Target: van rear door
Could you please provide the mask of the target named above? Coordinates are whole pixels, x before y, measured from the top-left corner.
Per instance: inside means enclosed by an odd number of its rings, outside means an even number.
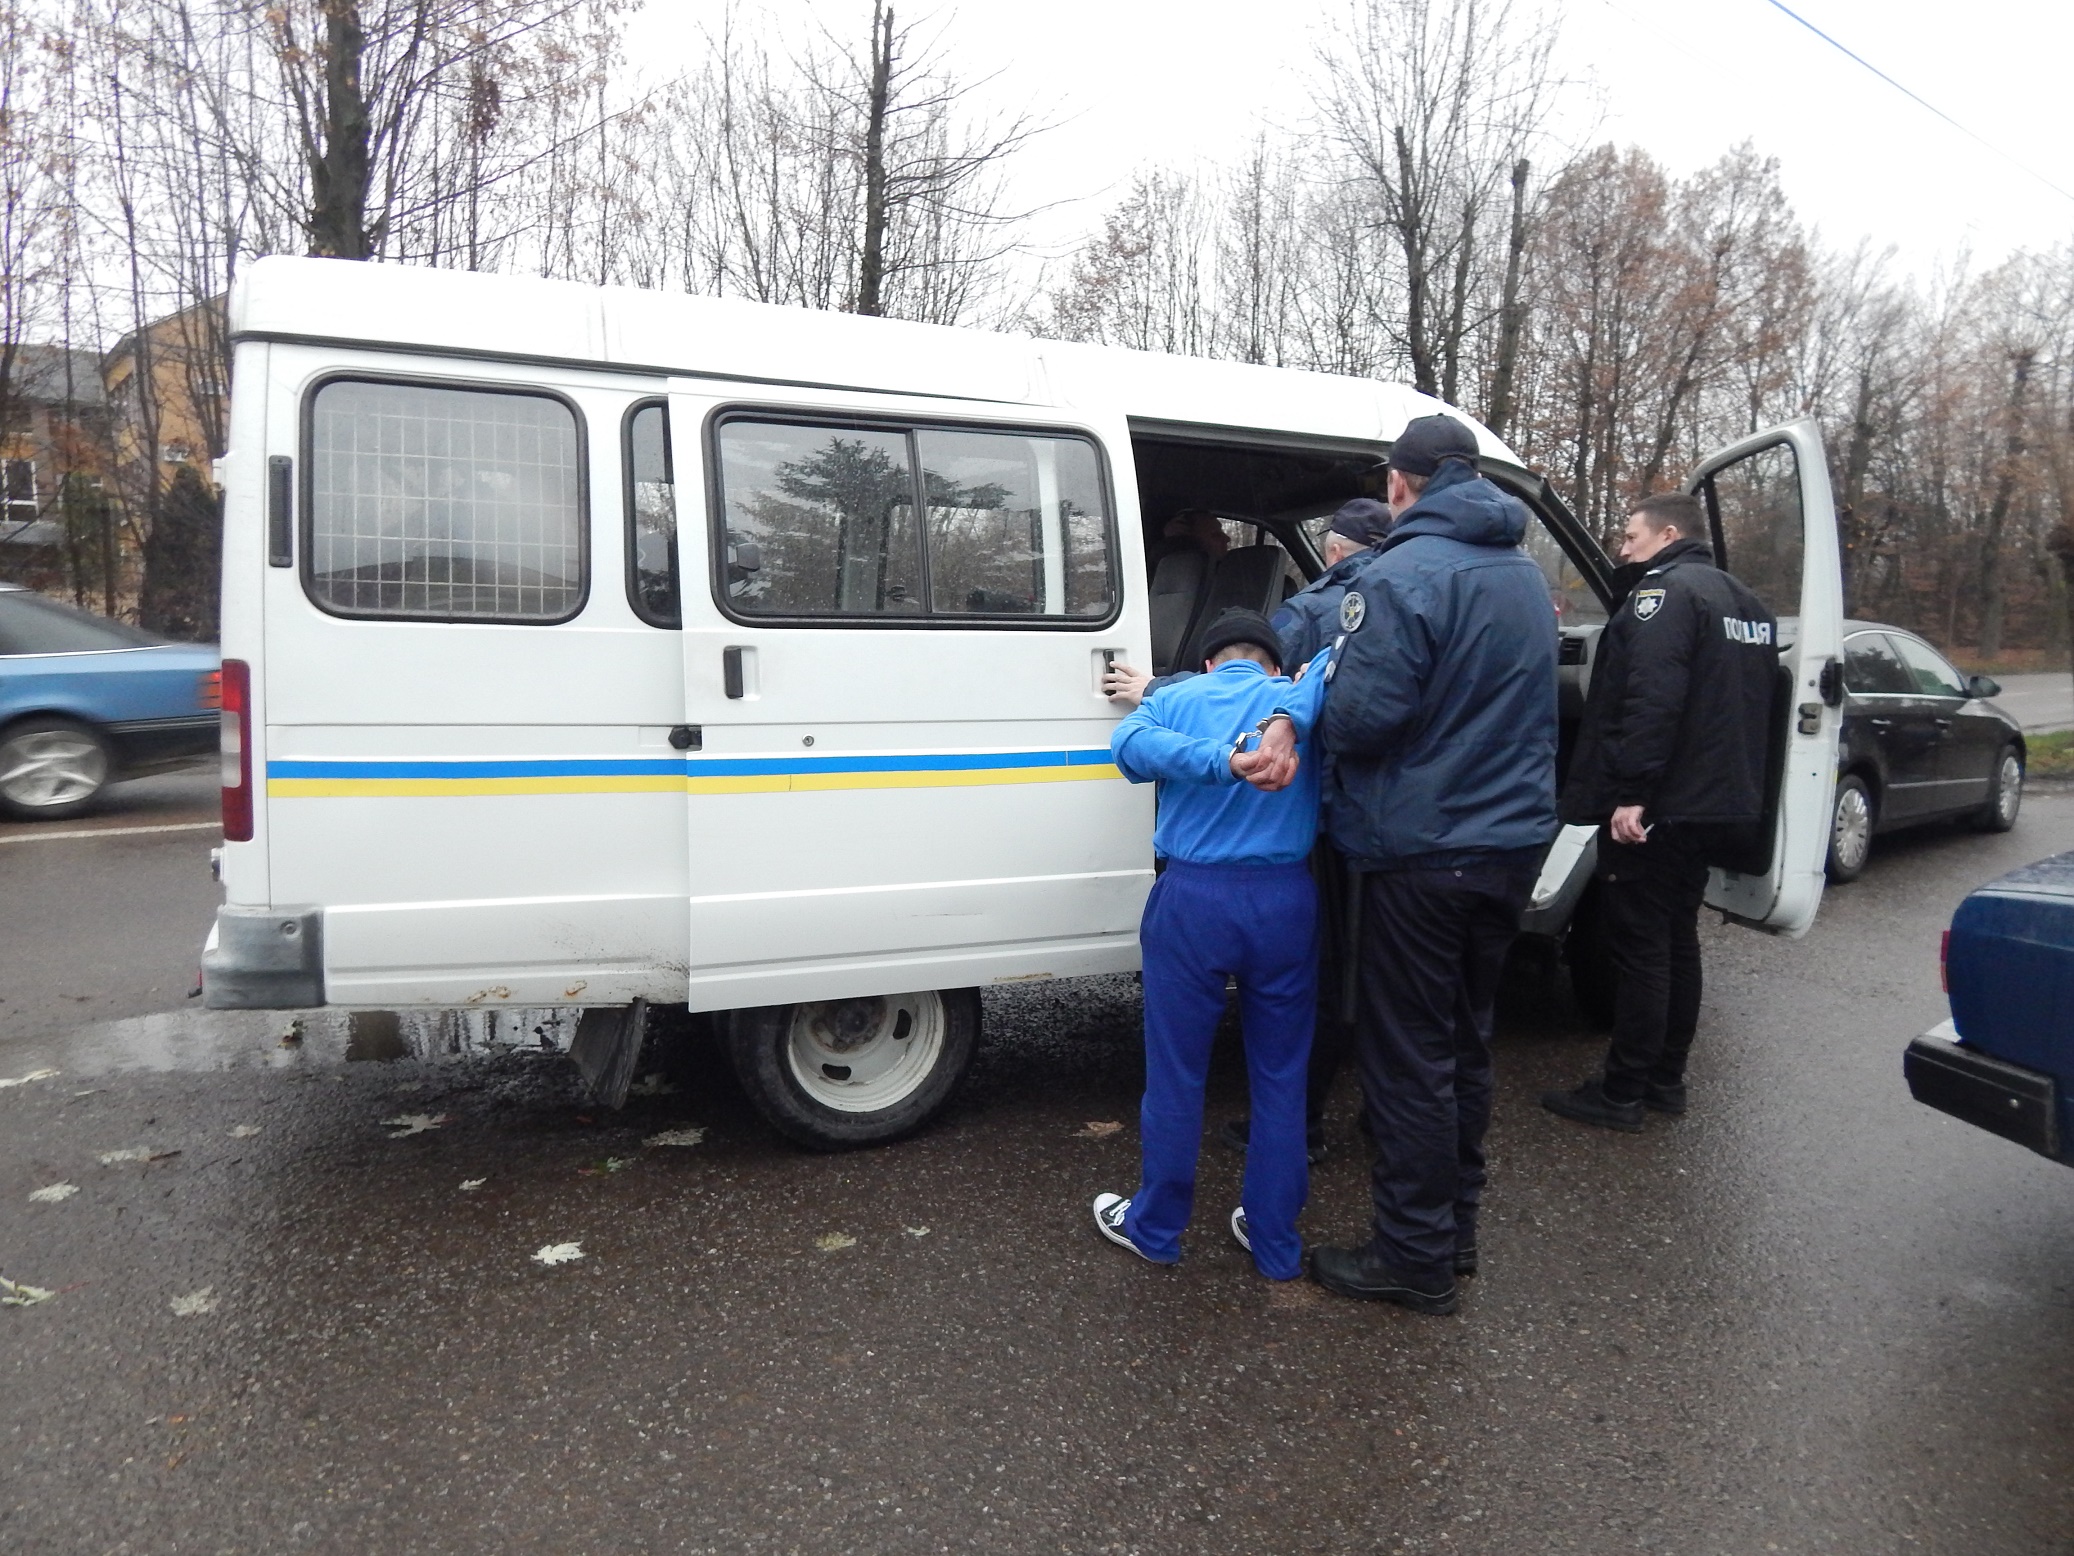
[[[1148,641],[1142,553],[1126,451],[1128,433],[1025,408],[744,386],[738,397],[709,382],[672,380],[668,408],[681,584],[690,864],[688,982],[693,1009],[726,1009],[959,987],[1134,968],[1138,916],[1151,881],[1149,793],[1126,784],[1109,761],[1108,737],[1118,715],[1098,688],[1107,655],[1144,663]]]
[[[1688,485],[1706,506],[1716,561],[1758,595],[1781,621],[1781,649],[1771,770],[1771,844],[1768,867],[1760,873],[1714,870],[1705,901],[1739,923],[1794,937],[1805,934],[1814,921],[1823,890],[1841,722],[1843,606],[1838,530],[1822,441],[1815,422],[1805,418],[1758,432],[1704,459]]]

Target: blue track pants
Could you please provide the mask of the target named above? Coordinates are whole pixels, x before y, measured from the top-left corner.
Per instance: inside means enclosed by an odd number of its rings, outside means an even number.
[[[1142,1178],[1127,1215],[1126,1232],[1145,1255],[1162,1262],[1178,1261],[1180,1235],[1190,1219],[1203,1121],[1205,1085],[1215,1031],[1223,1014],[1228,975],[1238,983],[1250,1093],[1251,1125],[1242,1195],[1256,1266],[1267,1277],[1285,1281],[1301,1273],[1301,1246],[1294,1224],[1307,1196],[1305,1093],[1316,997],[1317,892],[1305,862],[1276,866],[1194,865],[1172,860],[1152,889],[1141,925],[1147,1084],[1141,1109]]]

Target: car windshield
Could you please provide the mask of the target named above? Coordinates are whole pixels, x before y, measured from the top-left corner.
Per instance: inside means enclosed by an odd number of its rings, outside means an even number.
[[[0,593],[0,656],[99,652],[157,645],[165,640],[134,627],[90,614],[24,590]]]

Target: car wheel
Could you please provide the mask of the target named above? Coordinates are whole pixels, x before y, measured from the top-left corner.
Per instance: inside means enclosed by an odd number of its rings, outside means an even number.
[[[888,1142],[921,1127],[947,1104],[967,1074],[976,1049],[979,1024],[978,990],[969,989],[822,1001],[735,1011],[726,1020],[730,1058],[746,1093],[769,1123],[792,1141],[814,1150],[840,1150]]]
[[[1829,880],[1838,884],[1854,881],[1862,874],[1868,862],[1876,819],[1876,804],[1869,788],[1863,779],[1853,773],[1839,779],[1835,793],[1826,871]]]
[[[66,718],[45,717],[22,720],[0,733],[0,812],[22,819],[65,819],[88,809],[107,786],[115,766],[108,743],[91,728]]]
[[[1589,1022],[1597,1029],[1611,1028],[1615,1017],[1617,974],[1605,936],[1597,884],[1587,886],[1564,933],[1562,952],[1576,1003]]]
[[[2017,747],[2013,744],[2003,747],[1998,757],[1987,801],[1972,821],[1977,830],[1992,833],[2007,832],[2013,828],[2021,806],[2024,777],[2024,761]]]

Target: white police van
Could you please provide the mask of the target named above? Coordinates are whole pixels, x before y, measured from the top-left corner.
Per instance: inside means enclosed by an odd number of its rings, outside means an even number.
[[[1106,663],[1185,664],[1206,621],[1230,604],[1270,610],[1319,568],[1314,539],[1333,508],[1373,486],[1393,435],[1437,403],[1396,385],[695,297],[402,267],[271,257],[248,269],[231,302],[235,353],[223,573],[225,901],[203,957],[206,1001],[216,1008],[583,1007],[578,1057],[609,1100],[623,1090],[646,1001],[718,1013],[737,1069],[766,1117],[809,1146],[862,1144],[904,1133],[943,1105],[971,1060],[982,987],[1134,969],[1138,913],[1153,877],[1151,791],[1122,782],[1106,750],[1117,712],[1099,690]],[[1716,880],[1714,902],[1760,928],[1804,932],[1819,900],[1838,719],[1821,677],[1839,655],[1841,608],[1834,518],[1817,435],[1798,423],[1729,449],[1700,472],[1728,562],[1800,628],[1783,658],[1776,841],[1768,874]],[[1543,481],[1482,430],[1485,470],[1538,514],[1533,544],[1564,617],[1564,717],[1574,721],[1613,584],[1610,562]],[[1588,833],[1554,848],[1528,927],[1561,934],[1589,879]],[[1223,548],[1162,538],[1170,517],[1197,509],[1217,515]]]

